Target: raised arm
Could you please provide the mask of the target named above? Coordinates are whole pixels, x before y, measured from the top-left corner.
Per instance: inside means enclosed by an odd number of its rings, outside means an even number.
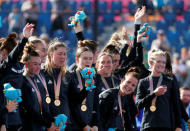
[[[83,29],[80,24],[80,20],[79,22],[77,22],[76,26],[74,28],[77,38],[78,42],[79,41],[81,40],[81,41],[85,39],[83,33]]]
[[[121,67],[126,67],[129,63],[130,62],[134,60],[138,55],[138,50],[137,46],[138,46],[137,42],[138,30],[140,29],[141,21],[142,18],[145,14],[146,9],[144,5],[141,10],[139,7],[138,9],[134,17],[135,17],[135,28],[134,35],[133,44],[131,46],[131,50],[128,56],[126,56],[127,47],[126,46],[128,45],[125,45],[121,52],[122,54],[121,53],[121,58],[122,62],[124,59],[124,62]],[[123,36],[126,41],[128,40],[127,36],[122,33]],[[123,29],[122,32],[124,32]]]
[[[6,70],[11,68],[14,63],[16,63],[19,57],[22,53],[25,45],[26,45],[27,42],[29,37],[32,35],[33,31],[33,29],[34,25],[32,24],[26,24],[26,25],[23,30],[23,38],[19,44],[12,50],[8,56],[7,60],[5,60],[1,63],[0,68],[0,73],[2,73],[6,71]]]
[[[138,83],[136,98],[136,103],[137,107],[139,110],[147,106],[151,105],[151,103],[152,99],[156,96],[155,93],[147,94],[146,87],[144,85],[144,81],[140,80],[139,85]]]

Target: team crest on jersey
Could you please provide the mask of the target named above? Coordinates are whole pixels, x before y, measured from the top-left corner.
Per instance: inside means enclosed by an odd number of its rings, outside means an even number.
[[[172,80],[173,80],[173,78],[169,76],[167,76],[167,79]]]
[[[105,91],[106,90],[103,86],[101,89],[101,91]]]
[[[37,81],[35,82],[39,83],[41,82],[37,79]]]
[[[32,92],[36,92],[35,91],[32,87]]]
[[[23,68],[20,70],[14,69],[16,68],[11,68],[12,71],[16,73],[21,74],[24,72],[25,68]]]
[[[81,89],[80,88],[80,85],[78,83],[77,88]]]
[[[48,84],[52,84],[52,81],[50,80],[49,79]]]
[[[118,107],[116,106],[115,105],[114,110],[117,110]]]

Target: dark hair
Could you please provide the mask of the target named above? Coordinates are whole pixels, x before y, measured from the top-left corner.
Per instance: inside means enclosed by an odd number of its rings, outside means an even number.
[[[166,60],[166,64],[165,71],[168,75],[173,76],[173,74],[171,62],[171,58],[169,52],[165,52]]]
[[[87,51],[89,51],[93,53],[93,52],[90,48],[83,46],[85,47],[81,47],[77,48],[76,55],[75,54],[76,58],[78,58],[82,55],[81,54]]]
[[[35,50],[36,48],[38,43],[40,43],[44,44],[46,43],[42,40],[38,38],[36,38],[31,40],[26,44],[34,46]]]
[[[27,47],[25,47],[23,53],[23,55],[21,61],[23,62],[27,62],[31,59],[31,55],[33,57],[40,57],[39,54],[35,51],[33,47],[29,46]]]
[[[111,55],[115,54],[119,54],[119,49],[116,45],[110,44],[108,45],[107,45],[103,48],[102,52],[105,52]]]
[[[82,40],[84,41],[79,41],[78,44],[79,49],[81,47],[88,47],[93,53],[94,55],[97,50],[98,45],[97,42],[96,42],[92,40]]]
[[[17,34],[16,33],[13,33],[9,34],[7,38],[1,38],[0,41],[1,45],[0,43],[1,46],[0,47],[1,52],[4,48],[7,52],[8,55],[14,48],[17,44],[16,40],[17,36]]]
[[[141,71],[139,67],[132,67],[130,68],[129,68],[125,75],[125,76],[130,75],[131,75],[137,79],[138,81],[140,79],[141,75],[140,76]]]
[[[190,88],[188,87],[182,87],[178,89],[181,91],[184,90],[190,91]]]

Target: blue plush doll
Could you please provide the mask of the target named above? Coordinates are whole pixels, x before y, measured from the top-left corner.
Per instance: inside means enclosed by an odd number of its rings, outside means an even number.
[[[115,128],[108,128],[108,131],[115,131]]]
[[[69,19],[71,22],[72,23],[67,25],[73,27],[74,27],[79,20],[80,22],[85,20],[87,17],[85,13],[83,12],[85,11],[79,11],[75,14],[76,15],[69,18]]]
[[[55,126],[59,127],[57,126],[61,127],[60,130],[60,131],[64,131],[66,127],[67,121],[67,116],[63,114],[58,114],[60,115],[57,115],[55,122]]]
[[[148,37],[150,35],[152,28],[152,27],[147,24],[149,23],[145,23],[142,28],[138,31],[138,34],[145,32],[145,30],[148,30],[144,36],[144,37]]]
[[[96,73],[94,68],[91,68],[87,67],[85,68],[81,71],[80,72],[82,76],[85,80],[85,86],[87,91],[91,90],[92,89],[96,88],[96,87],[93,83],[93,77],[94,77]]]
[[[20,89],[16,89],[10,86],[12,85],[9,83],[5,83],[4,86],[4,93],[7,100],[12,101],[16,99],[15,103],[18,103],[16,102],[20,103],[22,101],[21,94],[21,90]],[[16,110],[12,111],[15,112],[16,112]]]

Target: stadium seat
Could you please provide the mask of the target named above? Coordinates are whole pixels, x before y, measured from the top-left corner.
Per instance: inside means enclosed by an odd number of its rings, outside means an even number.
[[[45,12],[51,12],[52,8],[52,5],[50,1],[47,1],[46,6],[46,8]]]
[[[131,1],[130,0],[128,7],[129,13],[132,15],[134,15],[136,11],[136,7],[137,8],[135,4]]]
[[[74,31],[72,29],[71,31],[67,31],[65,35],[65,37],[71,44],[72,45],[77,45],[77,39]]]
[[[1,4],[1,11],[7,13],[11,12],[13,3],[10,1],[3,1]]]
[[[189,23],[190,23],[190,11],[186,11],[184,14],[184,20],[188,22]],[[190,25],[190,24],[189,24],[189,25]]]
[[[176,30],[171,30],[169,29],[166,34],[168,39],[170,42],[172,46],[176,46],[179,42],[180,36],[180,32],[179,32]],[[175,27],[174,26],[174,28],[175,28]]]
[[[85,39],[95,40],[94,39],[94,35],[92,30],[90,29],[86,29],[88,30],[84,31],[84,35]]]
[[[24,2],[21,1],[19,1],[13,4],[15,5],[12,6],[16,6],[19,10],[20,11],[21,11],[22,3]]]
[[[184,42],[189,43],[190,43],[190,29],[186,31],[183,33]]]
[[[98,6],[99,13],[103,14],[104,13],[106,12],[107,8],[107,2],[105,1],[99,1]]]
[[[8,27],[9,29],[8,20],[8,14],[3,12],[1,12],[0,15],[1,19],[1,23],[2,27],[0,29],[0,36],[3,37],[7,37],[8,33]]]
[[[176,27],[177,31],[179,31],[181,33],[185,31],[187,31],[188,27],[188,23],[186,21],[182,20],[178,21],[176,21]]]
[[[108,26],[109,24],[109,26],[113,23],[114,15],[113,16],[112,12],[108,12],[104,14],[103,15],[103,21],[105,26]]]
[[[116,15],[117,15],[121,14],[122,8],[122,2],[120,1],[112,1],[111,4],[111,12]]]
[[[43,13],[45,12],[41,13],[38,15],[38,19],[37,30],[40,31],[41,31],[41,28],[44,27],[45,27],[46,32],[49,33],[51,27],[51,23],[52,24],[50,19],[51,15],[50,13]]]
[[[156,29],[159,30],[159,29],[168,30],[168,24],[163,20],[159,21],[157,21],[156,25]]]
[[[70,8],[73,13],[77,11],[78,7],[77,9],[77,2],[75,1],[69,1],[69,4],[68,4]]]
[[[93,12],[92,3],[91,1],[83,1],[82,3],[81,1],[81,6],[83,6],[86,12],[89,13]]]
[[[164,13],[164,18],[167,24],[168,23],[170,25],[172,25],[176,20],[176,14],[173,12],[168,12]]]
[[[149,44],[147,48],[149,49],[151,46],[152,41],[156,39],[157,38],[157,34],[155,30],[152,30],[150,36],[149,34],[149,39],[148,39],[150,44]]]
[[[65,34],[63,30],[57,30],[53,32],[53,38],[57,39],[58,40],[63,42],[65,39]]]

